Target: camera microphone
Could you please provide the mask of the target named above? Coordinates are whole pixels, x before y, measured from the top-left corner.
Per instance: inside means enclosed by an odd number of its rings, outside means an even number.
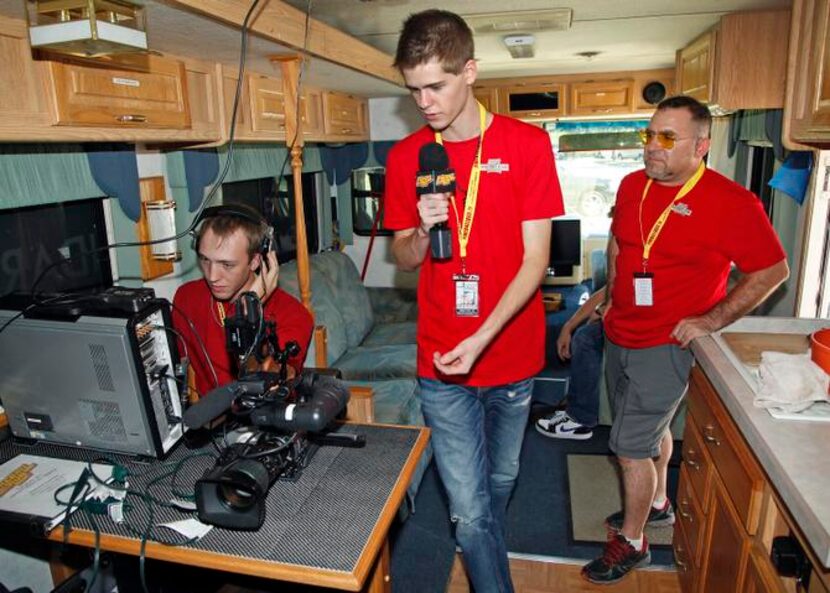
[[[196,429],[217,418],[229,410],[234,399],[238,393],[238,386],[234,383],[212,389],[207,395],[201,398],[184,412],[183,417],[183,422],[188,429]]]
[[[416,176],[416,195],[440,193],[455,193],[456,179],[454,170],[449,167],[449,159],[444,146],[433,141],[421,147],[419,154],[419,170]],[[445,221],[432,226],[430,230],[430,246],[433,259],[447,259],[452,257],[452,245],[450,229]]]

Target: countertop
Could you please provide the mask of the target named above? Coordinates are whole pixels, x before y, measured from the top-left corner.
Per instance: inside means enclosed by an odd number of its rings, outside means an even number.
[[[717,335],[696,339],[691,347],[697,361],[719,394],[725,406],[764,470],[772,485],[803,533],[818,559],[826,568],[830,568],[830,423],[774,419],[766,410],[753,406],[754,390],[745,373],[736,367],[736,359],[724,350],[725,343],[719,334],[727,331],[787,334],[806,334],[830,324],[827,320],[780,318],[747,317],[724,329]]]

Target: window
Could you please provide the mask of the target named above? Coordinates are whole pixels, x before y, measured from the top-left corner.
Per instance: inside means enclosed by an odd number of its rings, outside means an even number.
[[[391,236],[392,232],[383,228],[383,213],[378,211],[381,207],[385,181],[385,169],[381,167],[373,167],[353,170],[351,183],[352,197],[352,216],[354,233],[361,236],[368,236],[372,234],[372,230],[377,217],[377,224],[376,235],[383,236]]]
[[[265,218],[274,228],[275,248],[279,262],[283,262],[295,259],[297,251],[293,175],[286,175],[278,192],[276,186],[276,180],[272,177],[224,183],[222,187],[223,203],[231,203],[244,204],[262,213]],[[307,243],[309,253],[316,253],[319,249],[320,240],[318,225],[317,185],[318,173],[302,173],[303,208],[306,224]]]
[[[620,182],[627,174],[643,167],[642,155],[644,150],[636,132],[648,126],[648,120],[618,120],[614,121],[560,121],[547,124],[546,128],[550,135],[557,161],[557,169],[563,193],[566,214],[578,216],[582,222],[582,236],[607,235],[610,228],[609,212],[614,203]]]

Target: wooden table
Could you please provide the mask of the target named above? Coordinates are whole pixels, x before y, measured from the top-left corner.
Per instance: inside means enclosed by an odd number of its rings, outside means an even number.
[[[345,424],[338,430],[362,433],[366,438],[366,446],[360,449],[321,447],[296,482],[277,481],[268,493],[265,524],[256,532],[245,532],[214,528],[198,542],[178,547],[155,542],[147,542],[144,556],[160,560],[265,578],[347,590],[377,593],[390,591],[388,531],[428,440],[428,429],[421,427]],[[165,470],[184,460],[176,485],[177,490],[186,490],[214,463],[210,456],[193,456],[214,450],[210,447],[194,451],[179,445],[166,460],[143,464],[122,456],[113,456],[113,460],[126,467],[135,476],[129,480],[131,489],[140,490]],[[101,532],[100,545],[102,550],[137,556],[140,552],[140,536],[100,515],[95,520]],[[0,444],[0,462],[20,453],[81,460],[100,459],[100,453],[40,443],[34,447],[23,447],[9,440]],[[75,512],[68,538],[70,543],[88,547],[95,547],[93,524],[83,512]],[[149,515],[138,497],[127,497],[136,509],[127,513],[127,520],[140,531],[149,523]],[[155,509],[152,525],[195,516],[164,508]],[[184,538],[166,530],[153,527],[151,536],[172,543],[181,543]],[[170,483],[150,487],[151,493],[160,498],[171,498]],[[51,540],[63,541],[63,527],[58,527],[46,536]]]

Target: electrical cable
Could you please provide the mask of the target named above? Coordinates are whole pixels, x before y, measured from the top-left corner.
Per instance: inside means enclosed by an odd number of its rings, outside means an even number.
[[[194,336],[204,358],[206,364],[211,372],[214,384],[214,387],[219,387],[219,379],[204,342],[196,329],[194,324],[183,310],[172,302],[170,302],[172,309],[179,313],[188,324],[191,331]]]

